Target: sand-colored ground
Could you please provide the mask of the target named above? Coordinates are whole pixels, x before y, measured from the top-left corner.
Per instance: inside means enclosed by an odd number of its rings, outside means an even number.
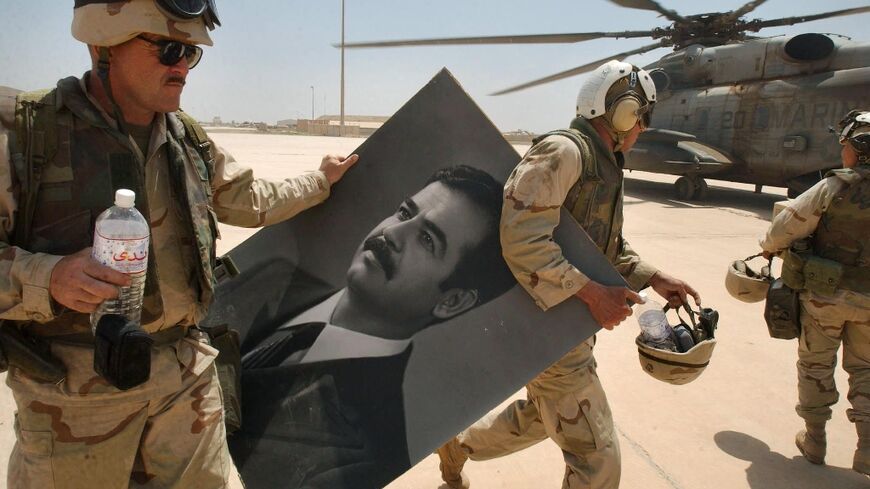
[[[700,204],[672,199],[672,177],[637,172],[627,175],[625,234],[635,249],[646,259],[671,274],[686,279],[702,293],[705,305],[718,309],[721,315],[717,349],[706,372],[692,384],[674,387],[651,379],[639,367],[634,341],[638,327],[631,318],[613,331],[599,334],[596,350],[600,375],[612,406],[623,457],[622,487],[636,489],[853,489],[870,487],[870,480],[849,470],[857,435],[845,418],[846,401],[844,392],[828,427],[828,466],[813,466],[800,457],[792,439],[802,423],[793,410],[796,399],[796,342],[769,339],[761,316],[762,304],[743,304],[731,298],[724,289],[724,272],[729,261],[756,253],[758,236],[767,228],[773,203],[784,198],[784,190],[770,189],[755,195],[749,186],[712,182],[708,200]],[[241,161],[254,166],[258,175],[279,178],[317,167],[324,152],[349,153],[363,140],[222,133],[213,136]],[[530,449],[498,460],[468,463],[467,470],[476,489],[559,488],[564,470],[560,451],[546,440]],[[388,487],[392,489],[438,488],[437,457],[430,456]],[[14,406],[8,388],[0,389],[0,459],[7,459],[15,438],[11,429]],[[223,226],[219,252],[225,252],[249,236],[253,231]],[[841,371],[835,376],[841,391],[845,392],[846,375]],[[0,464],[0,489],[5,482],[5,464]]]

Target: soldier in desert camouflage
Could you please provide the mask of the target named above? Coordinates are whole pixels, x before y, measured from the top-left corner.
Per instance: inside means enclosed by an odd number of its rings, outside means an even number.
[[[853,461],[853,469],[870,476],[870,111],[851,111],[840,123],[839,132],[843,169],[833,170],[817,184],[789,203],[775,218],[760,244],[767,257],[777,254],[784,259],[782,277],[786,285],[800,292],[800,338],[798,348],[798,415],[805,420],[806,427],[796,435],[796,445],[807,460],[815,464],[823,464],[826,453],[825,425],[839,396],[834,379],[838,348],[843,344],[843,368],[849,373],[849,389],[847,397],[852,406],[847,412],[848,419],[856,425],[858,444]]]
[[[640,259],[623,238],[623,153],[631,148],[640,133],[647,127],[656,92],[648,73],[624,62],[610,61],[594,71],[579,92],[576,118],[568,129],[539,136],[508,179],[505,189],[501,228],[502,247],[507,262],[519,282],[544,310],[575,296],[587,304],[594,319],[605,329],[611,329],[632,314],[628,303],[641,301],[636,291],[650,286],[675,306],[685,302],[689,294],[700,304],[700,297],[688,284],[663,273]],[[579,345],[528,384],[528,399],[515,402],[501,412],[488,415],[439,449],[442,477],[450,488],[469,488],[469,482],[461,470],[466,459],[485,460],[519,451],[549,437],[563,450],[566,466],[563,488],[617,488],[620,480],[620,454],[610,409],[596,371],[593,337]],[[605,286],[591,280],[565,259],[552,237],[562,207],[567,209],[626,280],[630,288]]]
[[[94,68],[79,78],[60,79],[56,88],[0,101],[0,320],[50,344],[52,354],[67,368],[66,379],[58,384],[42,382],[21,368],[10,367],[7,379],[18,407],[15,424],[17,440],[9,463],[8,487],[53,488],[173,487],[225,488],[232,467],[225,438],[222,399],[214,364],[216,351],[194,327],[204,317],[213,296],[217,221],[248,228],[276,223],[321,202],[357,157],[324,156],[319,170],[281,181],[260,180],[211,141],[193,119],[178,110],[185,78],[203,54],[200,45],[212,45],[208,32],[219,23],[213,1],[139,0],[116,1],[76,0],[72,28],[74,37],[88,45]],[[89,256],[95,218],[111,204],[117,187],[135,189],[138,206],[151,228],[151,251],[141,325],[155,339],[148,382],[121,392],[93,371],[94,349],[88,314],[130,281],[127,276],[98,264]]]

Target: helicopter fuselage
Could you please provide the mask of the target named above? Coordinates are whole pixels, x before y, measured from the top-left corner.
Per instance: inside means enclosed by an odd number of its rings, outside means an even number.
[[[643,135],[638,143],[639,150],[628,157],[627,168],[682,175],[788,188],[799,193],[819,180],[826,170],[841,166],[838,140],[827,130],[852,109],[870,107],[870,43],[860,43],[821,34],[804,34],[792,37],[777,37],[713,47],[694,45],[666,56],[646,69],[661,68],[665,74],[656,76],[659,94],[652,120],[652,128],[694,135],[697,141],[675,138],[669,148],[661,139],[646,142]],[[685,165],[675,164],[681,159],[691,159]],[[688,154],[679,149],[691,149]]]

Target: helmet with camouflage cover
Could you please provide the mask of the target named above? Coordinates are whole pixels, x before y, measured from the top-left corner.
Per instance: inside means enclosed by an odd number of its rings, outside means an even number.
[[[688,383],[698,378],[710,362],[716,343],[714,336],[718,321],[718,312],[709,308],[704,308],[698,311],[699,319],[696,324],[695,312],[685,306],[690,315],[692,326],[682,323],[690,330],[695,342],[694,346],[686,352],[681,352],[659,349],[644,342],[641,334],[636,339],[640,364],[642,369],[649,375],[657,380],[675,385],[680,385]]]
[[[762,255],[758,254],[746,258],[742,260],[735,260],[730,264],[726,273],[725,284],[727,290],[732,297],[743,302],[750,303],[760,302],[765,299],[770,285],[773,280],[770,270],[770,264],[763,266],[760,271],[756,271],[749,266],[747,262]]]
[[[78,40],[89,45],[104,47],[114,46],[125,42],[142,33],[154,34],[191,44],[214,45],[208,32],[220,24],[214,0],[75,0],[72,34]]]
[[[852,110],[839,122],[836,130],[830,129],[834,132],[838,134],[839,143],[844,144],[848,143],[854,150],[860,163],[863,164],[870,162],[870,111],[862,110]]]

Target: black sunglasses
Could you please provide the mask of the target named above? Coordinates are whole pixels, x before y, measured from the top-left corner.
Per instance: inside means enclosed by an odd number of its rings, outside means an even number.
[[[159,48],[158,58],[161,64],[168,66],[173,66],[180,62],[182,58],[186,58],[189,69],[193,69],[201,59],[202,55],[202,50],[199,46],[187,44],[179,41],[166,39],[160,40],[153,40],[141,35],[136,37]]]

